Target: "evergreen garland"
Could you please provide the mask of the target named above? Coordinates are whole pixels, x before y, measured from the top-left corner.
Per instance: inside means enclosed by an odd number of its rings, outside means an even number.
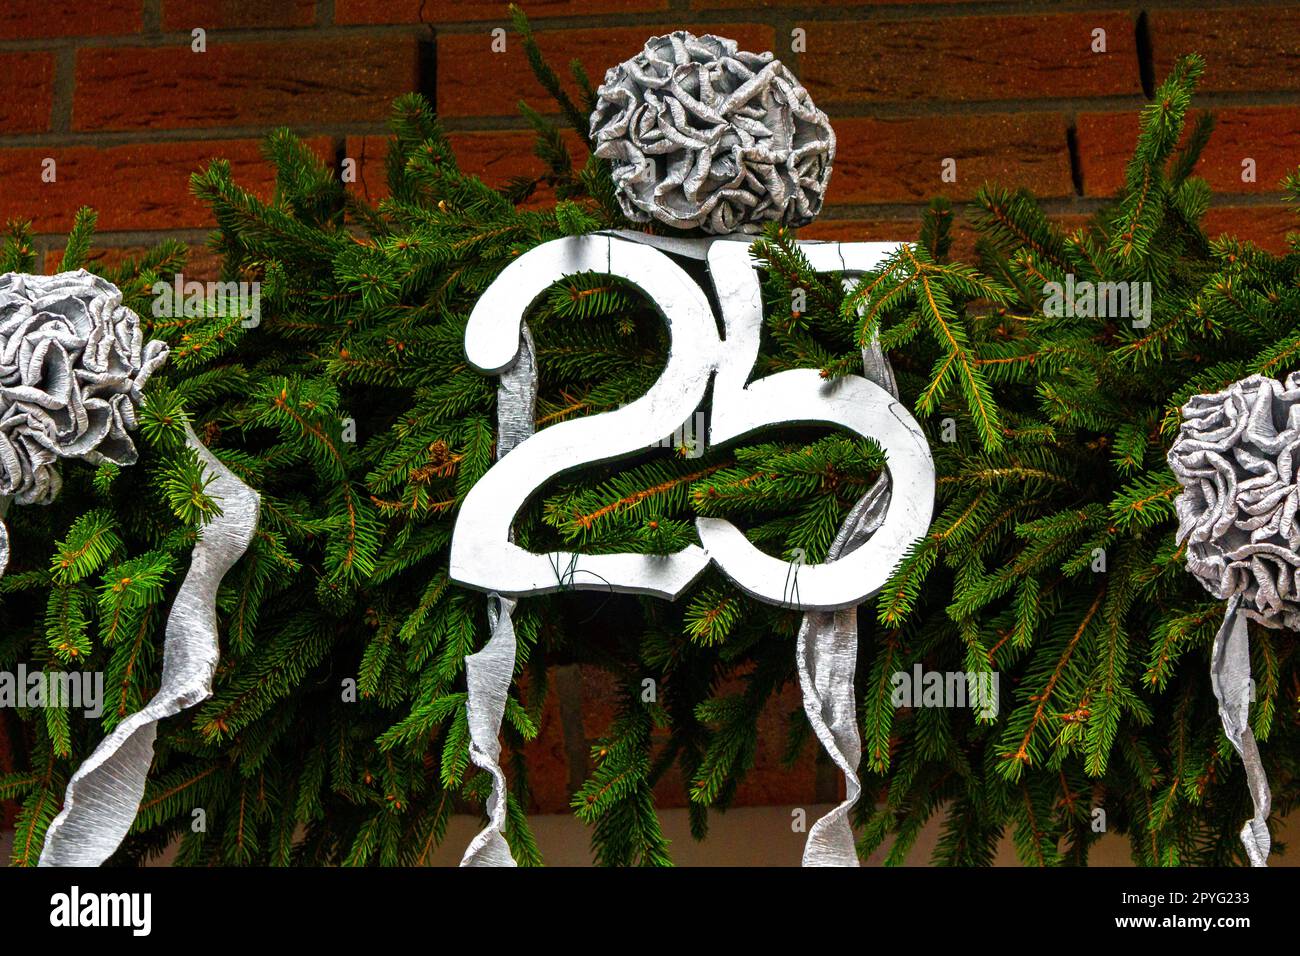
[[[150,288],[183,268],[184,248],[172,243],[105,273],[173,356],[149,385],[135,469],[66,467],[63,495],[50,507],[10,510],[13,560],[0,585],[0,667],[105,670],[108,706],[100,721],[56,709],[23,712],[24,768],[0,780],[0,798],[22,801],[13,862],[32,865],[72,770],[110,727],[149,697],[157,680],[162,625],[196,532],[214,507],[178,437],[184,420],[263,500],[260,530],[219,594],[223,647],[215,697],[163,726],[141,814],[117,861],[138,862],[180,839],[179,863],[395,865],[426,862],[455,810],[481,809],[490,782],[469,763],[462,660],[487,638],[483,596],[449,582],[446,555],[459,502],[493,462],[495,384],[465,364],[462,339],[472,303],[514,257],[552,238],[626,226],[601,161],[574,168],[559,132],[529,107],[544,173],[497,190],[462,172],[426,101],[412,94],[393,105],[387,200],[365,204],[287,130],[271,135],[264,150],[278,177],[269,203],[238,187],[223,161],[194,176],[193,189],[215,212],[224,278],[262,282],[261,325],[246,329],[236,316],[152,317]],[[900,863],[928,818],[946,814],[937,863],[987,864],[1008,829],[1024,863],[1086,863],[1098,807],[1143,864],[1240,862],[1236,832],[1250,811],[1242,774],[1220,730],[1208,679],[1208,647],[1223,611],[1183,569],[1171,503],[1179,488],[1163,462],[1184,399],[1257,371],[1279,376],[1295,367],[1300,249],[1277,257],[1230,238],[1210,242],[1199,225],[1210,193],[1191,173],[1211,130],[1206,120],[1182,136],[1200,59],[1181,62],[1146,109],[1124,192],[1086,228],[1063,235],[1026,194],[985,187],[976,200],[977,264],[949,262],[951,207],[936,200],[918,238],[846,294],[839,276],[814,274],[787,231],[771,227],[756,243],[768,316],[757,375],[815,366],[828,377],[861,371],[860,345],[879,333],[934,451],[940,481],[935,524],[859,618],[864,794],[856,812],[863,855],[896,834],[889,860]],[[800,614],[752,601],[712,569],[677,603],[589,592],[524,599],[516,613],[519,677],[503,728],[511,793],[506,835],[520,863],[542,862],[525,820],[531,797],[521,747],[536,734],[550,666],[580,661],[608,669],[619,683],[618,717],[592,749],[592,774],[572,800],[601,864],[668,864],[672,856],[654,811],[654,784],[675,767],[688,787],[693,834],[705,837],[708,808],[726,808],[755,757],[758,715],[795,676],[793,646]],[[660,450],[553,482],[518,518],[523,547],[666,553],[692,543],[694,515],[731,517],[767,553],[822,560],[844,516],[885,465],[878,447],[829,430],[775,428],[736,448]],[[663,365],[667,341],[652,303],[611,277],[585,273],[559,282],[530,315],[540,368],[539,426],[617,408],[641,395]],[[1256,725],[1281,815],[1295,804],[1298,669],[1292,634],[1255,630]],[[1000,674],[1004,706],[996,719],[948,708],[894,706],[892,674],[925,669]],[[1151,326],[1046,313],[1043,286],[1066,277],[1152,284]],[[568,96],[516,15],[532,64],[583,139],[595,92],[575,65],[578,102]],[[0,271],[34,269],[29,228],[14,226],[0,256]],[[78,215],[62,267],[79,266],[91,245],[94,216]],[[800,709],[790,715],[790,755],[815,745]],[[550,209],[520,208],[541,184],[556,190]]]

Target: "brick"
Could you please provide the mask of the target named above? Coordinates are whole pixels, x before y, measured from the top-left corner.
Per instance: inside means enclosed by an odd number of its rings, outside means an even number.
[[[1213,110],[1216,120],[1215,130],[1195,170],[1196,175],[1205,178],[1216,193],[1266,193],[1279,191],[1281,180],[1295,168],[1300,151],[1300,106]],[[1255,159],[1255,183],[1242,182],[1244,158]]]
[[[818,106],[878,102],[1023,100],[1047,97],[1075,97],[1141,93],[1141,86],[1131,15],[1119,12],[892,21],[826,22],[808,24],[807,53],[800,57],[801,77]],[[1091,30],[1099,27],[1107,31],[1107,53],[1091,52]]]
[[[544,174],[548,169],[534,151],[536,136],[531,132],[517,133],[453,133],[448,136],[460,168],[480,177],[486,184],[498,188],[505,186],[512,179],[523,176],[536,177]],[[562,133],[575,168],[581,169],[589,155],[586,146],[573,130],[567,130]],[[542,183],[525,205],[531,207],[553,203],[555,199],[553,188]]]
[[[849,242],[914,242],[918,239],[924,207],[918,206],[906,217],[877,218],[821,219],[798,230],[798,239]],[[960,261],[970,261],[974,243],[973,232],[957,217],[953,225],[953,238],[952,257]]]
[[[1293,207],[1279,205],[1212,206],[1201,221],[1204,231],[1212,239],[1227,235],[1252,242],[1273,253],[1288,252],[1286,233],[1300,231],[1300,222]],[[921,210],[918,206],[915,217],[902,218],[821,220],[799,230],[799,238],[838,241],[915,241],[919,231]],[[969,222],[959,215],[952,226],[953,242],[949,258],[955,261],[973,262],[976,233]],[[1081,214],[1050,214],[1050,219],[1066,233],[1087,226],[1091,217]]]
[[[890,218],[866,219],[859,218],[820,220],[799,230],[798,239],[850,242],[914,242],[918,240],[924,207],[917,206],[912,215]],[[978,234],[971,223],[962,214],[963,210],[959,207],[954,210],[954,219],[951,229],[952,242],[949,254],[950,261],[970,263],[975,261],[975,244]],[[1051,214],[1048,218],[1064,231],[1068,232],[1086,225],[1090,217],[1085,214]]]
[[[876,218],[820,219],[797,230],[797,239],[804,240],[847,242],[913,242],[917,239],[921,222],[922,207],[917,206],[909,216],[888,218]]]
[[[508,27],[510,20],[505,4],[494,0],[336,0],[335,22],[340,24],[437,23],[495,20]],[[525,9],[531,20],[538,20],[545,17],[650,12],[663,11],[669,8],[668,0],[528,0]]]
[[[487,184],[497,188],[502,187],[516,177],[534,177],[542,175],[546,170],[543,161],[534,154],[535,135],[530,132],[494,133],[465,132],[448,134],[448,139],[461,170],[477,176]],[[577,140],[576,133],[569,137],[572,156],[585,155],[586,150]]]
[[[163,0],[162,23],[164,30],[188,32],[197,27],[206,29],[290,27],[310,26],[315,24],[315,0]]]
[[[568,766],[564,740],[564,732],[553,674],[548,679],[548,693],[542,709],[537,736],[526,743],[523,750],[533,800],[532,813],[569,813]],[[531,699],[526,688],[528,681],[526,672],[521,678],[526,699]]]
[[[1293,208],[1279,204],[1244,206],[1211,206],[1202,221],[1203,230],[1212,239],[1227,235],[1252,242],[1273,253],[1288,252],[1286,238],[1287,232],[1300,232],[1300,219]],[[918,235],[922,210],[918,206],[915,216],[902,218],[820,220],[799,230],[799,238],[838,241],[915,241]],[[968,221],[958,215],[953,225],[953,242],[950,259],[971,263],[974,259],[974,245],[977,234]],[[1071,232],[1087,225],[1091,217],[1083,214],[1063,213],[1048,216],[1062,231]]]
[[[86,204],[99,211],[99,231],[162,230],[209,227],[215,223],[205,207],[189,193],[189,176],[215,158],[229,159],[236,182],[267,198],[274,182],[273,169],[263,160],[258,139],[154,144],[136,144],[103,148],[83,146],[54,149],[0,149],[0,181],[7,185],[0,197],[0,221],[10,218],[33,220],[37,233],[60,233],[70,228],[76,208]],[[57,182],[41,182],[41,159],[48,155],[57,160]],[[307,140],[307,144],[324,158],[331,158],[332,142],[324,137]]]
[[[758,742],[754,764],[738,787],[733,805],[805,805],[814,799],[815,747],[808,746],[793,766],[787,766],[783,760],[787,738],[788,715],[802,707],[798,686],[789,683],[767,703],[757,722]],[[583,665],[581,669],[583,684],[583,732],[591,744],[608,734],[617,714],[620,685],[608,671],[592,665]],[[662,808],[687,806],[688,801],[688,782],[683,780],[678,767],[673,766],[655,787],[656,805]],[[743,689],[743,682],[734,677],[720,684],[718,694],[736,693]],[[656,731],[655,738],[658,744],[666,743],[667,735]],[[673,691],[671,684],[661,687],[661,694],[670,695]]]
[[[1049,220],[1053,222],[1062,232],[1068,234],[1088,226],[1093,217],[1089,214],[1077,213],[1058,213],[1048,215]]]
[[[53,100],[54,62],[51,54],[36,52],[0,53],[0,87],[5,91],[0,101],[0,131],[7,133],[37,132],[49,129]]]
[[[1076,136],[1080,171],[1085,195],[1107,197],[1112,196],[1123,184],[1125,167],[1134,149],[1139,128],[1139,117],[1136,112],[1128,111],[1121,113],[1080,113],[1076,119]]]
[[[129,259],[141,257],[151,249],[151,245],[133,245],[129,246],[93,246],[87,255],[85,265],[96,271],[115,268]],[[203,245],[191,245],[183,272],[186,278],[202,281],[212,281],[220,278],[221,256],[211,248]],[[47,250],[44,262],[44,271],[51,275],[59,269],[63,254],[63,246]],[[159,243],[168,237],[166,233],[160,233],[156,238]]]
[[[73,121],[76,130],[169,129],[193,127],[275,125],[298,122],[320,124],[386,119],[393,98],[418,86],[418,45],[416,39],[387,37],[227,44],[210,37],[206,53],[192,53],[188,45],[163,48],[85,49],[78,51]]]
[[[1206,70],[1199,87],[1202,92],[1268,91],[1300,91],[1300,19],[1294,6],[1276,7],[1225,8],[1214,10],[1179,11],[1175,9],[1153,10],[1149,15],[1155,73],[1158,82],[1166,76],[1179,57],[1191,51],[1201,53],[1206,61]]]
[[[800,755],[791,766],[783,762],[788,738],[789,714],[802,710],[802,700],[798,686],[793,682],[786,685],[768,701],[757,721],[758,743],[753,767],[737,787],[735,806],[806,806],[816,800],[816,762],[819,746],[811,734]]]
[[[608,733],[618,714],[620,702],[618,698],[624,689],[611,672],[595,665],[584,664],[579,666],[582,688],[582,711],[583,733],[587,740],[593,743]]]
[[[389,195],[385,164],[387,153],[388,138],[384,136],[351,136],[346,138],[345,149],[345,157],[355,160],[357,164],[356,182],[349,186],[371,203],[376,204]]]
[[[1289,252],[1286,233],[1300,231],[1300,222],[1293,207],[1279,205],[1262,205],[1258,206],[1215,206],[1208,209],[1202,221],[1202,227],[1211,240],[1225,234],[1239,239],[1253,242],[1260,247],[1276,254]]]
[[[784,758],[788,738],[789,714],[803,709],[798,685],[792,682],[784,686],[769,699],[755,723],[758,740],[753,765],[738,784],[732,806],[806,806],[816,801],[816,762],[819,748],[812,735],[793,765],[786,764]],[[685,781],[678,766],[674,765],[655,787],[656,805],[663,808],[687,806],[690,781]],[[742,692],[744,684],[734,677],[722,682],[716,693],[729,694]],[[664,693],[672,693],[670,686]]]
[[[1206,180],[1216,193],[1269,193],[1278,191],[1280,180],[1294,168],[1300,149],[1300,107],[1247,107],[1217,110],[1215,130],[1194,172]],[[1111,196],[1123,186],[1125,167],[1133,151],[1139,130],[1139,116],[1132,112],[1119,113],[1083,113],[1076,118],[1080,166],[1085,194],[1093,196]],[[1247,157],[1255,160],[1255,182],[1242,182],[1242,161]],[[1197,114],[1194,110],[1187,125],[1189,131]]]
[[[141,30],[143,5],[139,0],[94,0],[93,4],[80,0],[5,0],[0,5],[0,40],[21,39],[50,39],[70,36],[115,35],[134,33]]]
[[[1025,113],[881,119],[858,118],[836,121],[837,143],[835,166],[827,196],[828,203],[853,204],[927,201],[938,194],[960,201],[971,198],[982,183],[992,180],[1009,187],[1030,187],[1038,197],[1058,197],[1073,194],[1065,119],[1055,114]],[[956,159],[956,183],[941,182],[942,159]]]
[[[919,236],[923,207],[917,206],[913,215],[902,218],[820,220],[798,230],[798,239],[849,242],[916,242]],[[974,247],[974,232],[958,217],[952,227],[953,242],[950,253],[952,260],[968,262],[972,260]]]
[[[543,112],[556,112],[551,96],[535,81],[520,42],[509,42],[504,53],[492,53],[490,34],[483,32],[471,34],[450,34],[439,36],[437,55],[437,104],[440,117],[491,116],[515,115],[520,98]],[[582,62],[594,84],[599,84],[607,70],[640,51],[648,37],[677,29],[670,25],[603,29],[583,29],[563,31],[540,31],[535,35],[546,59],[559,67],[576,58]],[[710,28],[736,39],[744,49],[763,50],[772,48],[772,28],[753,24],[729,24],[724,27],[698,26],[695,32],[709,32]]]
[[[544,163],[534,152],[536,137],[532,132],[454,132],[447,135],[460,169],[478,177],[493,188],[501,188],[517,177],[538,177],[546,172]],[[386,164],[388,138],[381,136],[347,137],[345,156],[357,160],[357,178],[354,188],[371,203],[377,203],[388,195]],[[586,146],[573,131],[563,131],[575,168],[580,169],[588,156]],[[555,202],[554,190],[543,182],[523,206],[534,209]]]
[[[884,242],[889,241],[910,242],[916,240],[921,222],[922,207],[917,206],[913,215],[902,218],[862,219],[821,219],[799,229],[797,235],[798,240],[808,240],[850,242]]]

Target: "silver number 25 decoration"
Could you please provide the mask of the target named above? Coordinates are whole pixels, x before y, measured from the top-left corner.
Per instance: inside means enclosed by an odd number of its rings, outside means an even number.
[[[499,461],[468,493],[452,537],[452,579],[489,591],[490,639],[482,650],[466,659],[471,760],[494,777],[486,828],[469,844],[462,866],[511,866],[515,863],[502,835],[507,797],[497,739],[512,678],[516,644],[511,616],[516,597],[565,589],[606,589],[676,599],[712,561],[745,592],[763,601],[806,610],[797,657],[805,707],[818,737],[845,774],[848,798],[810,830],[804,865],[857,865],[846,815],[860,789],[855,775],[860,747],[854,715],[852,681],[857,641],[854,608],[882,587],[901,554],[930,525],[935,473],[923,433],[890,392],[869,379],[848,375],[826,383],[815,369],[792,370],[748,383],[758,353],[762,311],[759,275],[749,256],[749,243],[726,239],[664,239],[631,232],[560,239],[537,247],[509,266],[478,301],[467,328],[466,349],[470,362],[485,373],[499,374]],[[863,517],[862,506],[873,501],[868,539],[858,532],[847,550],[838,538],[829,564],[797,568],[759,552],[729,521],[698,518],[700,544],[670,555],[531,553],[514,544],[510,526],[523,503],[549,479],[563,472],[637,453],[673,432],[698,407],[715,375],[709,440],[722,444],[774,424],[834,423],[876,439],[885,449],[890,479],[882,496],[880,481],[849,516],[850,524]],[[551,285],[569,275],[592,271],[623,277],[646,293],[659,309],[671,332],[667,368],[647,393],[625,408],[532,432],[536,361],[524,317],[532,304]],[[815,270],[853,275],[875,267],[893,247],[884,243],[800,243]],[[705,292],[667,253],[707,263],[726,333],[721,338]],[[863,362],[889,366],[874,342]]]
[[[914,419],[888,391],[863,377],[849,375],[826,381],[815,368],[790,370],[746,383],[758,355],[762,317],[760,278],[746,240],[631,240],[616,233],[557,239],[530,250],[504,270],[475,305],[465,334],[468,361],[486,374],[498,374],[512,366],[520,351],[522,321],[534,301],[563,277],[591,271],[618,276],[638,287],[661,312],[670,333],[669,357],[662,375],[642,397],[619,410],[555,424],[531,436],[498,461],[466,496],[453,535],[449,570],[454,581],[486,591],[517,597],[571,589],[609,590],[675,599],[712,563],[745,592],[764,602],[802,609],[831,610],[855,606],[879,591],[908,546],[927,531],[932,513],[936,477],[926,439]],[[884,450],[892,480],[892,496],[884,522],[867,543],[832,563],[798,567],[797,594],[790,591],[791,564],[760,552],[730,521],[712,518],[695,519],[701,543],[669,555],[532,553],[513,543],[509,529],[527,498],[558,474],[638,453],[673,433],[703,401],[711,377],[715,375],[709,443],[729,443],[761,429],[792,424],[835,424],[877,441]],[[866,271],[892,247],[876,243],[800,243],[802,250],[819,271]],[[720,337],[705,291],[669,255],[649,243],[705,260],[721,309],[725,335]]]

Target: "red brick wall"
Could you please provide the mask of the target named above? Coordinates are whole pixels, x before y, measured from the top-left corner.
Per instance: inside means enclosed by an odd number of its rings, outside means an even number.
[[[910,238],[925,200],[939,193],[966,200],[986,178],[1031,187],[1063,222],[1079,222],[1118,185],[1135,132],[1137,108],[1180,53],[1197,50],[1209,60],[1200,105],[1217,111],[1221,126],[1199,169],[1217,192],[1208,222],[1278,250],[1294,217],[1280,203],[1277,181],[1300,160],[1300,4],[1215,0],[1155,0],[1145,3],[947,1],[909,4],[856,0],[783,4],[769,0],[532,0],[526,3],[543,48],[558,68],[577,56],[597,81],[607,67],[637,52],[646,36],[682,27],[732,36],[751,49],[772,49],[800,76],[836,126],[840,147],[825,214],[805,235],[863,239]],[[100,210],[102,255],[113,256],[171,235],[201,246],[212,219],[188,194],[188,175],[211,157],[227,157],[240,181],[266,190],[271,178],[258,153],[259,138],[274,125],[289,124],[330,162],[352,156],[360,165],[359,191],[380,196],[385,112],[395,95],[417,88],[434,98],[464,164],[497,185],[535,168],[531,138],[514,107],[521,97],[548,112],[551,102],[530,76],[518,39],[510,35],[505,53],[492,53],[492,28],[508,25],[504,4],[487,0],[2,0],[0,18],[0,218],[32,218],[42,251],[52,260],[78,205]],[[585,670],[568,678],[545,717],[543,738],[530,749],[542,809],[563,810],[573,764],[609,721],[609,689],[598,672]],[[799,705],[791,692],[772,713],[758,769],[741,794],[744,802],[808,802],[816,789],[811,756],[792,772],[778,765],[786,713]],[[191,53],[192,29],[206,29],[207,52]],[[189,272],[199,276],[216,268],[211,257],[201,253]],[[940,180],[945,157],[957,160],[956,183]],[[57,181],[42,183],[42,160],[56,159]],[[1244,158],[1256,160],[1257,182],[1241,181]],[[1106,53],[1091,50],[1096,29],[1105,30]],[[794,30],[805,30],[805,51],[790,48]]]

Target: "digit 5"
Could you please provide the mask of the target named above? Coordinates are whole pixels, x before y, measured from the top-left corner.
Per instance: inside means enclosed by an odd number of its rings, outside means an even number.
[[[891,500],[882,526],[860,547],[830,564],[800,566],[792,579],[790,563],[768,556],[754,547],[739,529],[724,519],[696,518],[701,543],[725,575],[746,593],[765,602],[805,609],[835,609],[853,606],[880,591],[908,546],[927,531],[932,514],[935,485],[934,465],[923,432],[908,412],[889,392],[861,376],[847,376],[826,382],[815,369],[795,369],[746,383],[758,354],[762,309],[760,280],[745,245],[715,241],[708,250],[708,263],[722,307],[726,333],[714,389],[710,440],[715,446],[774,424],[836,424],[876,440],[885,452],[891,479]],[[866,258],[889,247],[867,244],[815,244],[802,248],[817,269],[842,268],[870,269]],[[852,267],[844,262],[843,251],[856,258]]]

